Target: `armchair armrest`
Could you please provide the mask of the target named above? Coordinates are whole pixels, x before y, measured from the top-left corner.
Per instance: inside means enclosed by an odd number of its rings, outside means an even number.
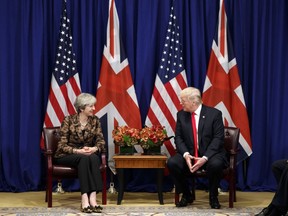
[[[237,155],[240,150],[238,149],[234,150],[236,149],[231,149],[229,152],[229,164],[230,164],[229,166],[230,170],[234,170],[236,166],[236,159]]]
[[[53,161],[53,152],[50,150],[46,151],[44,153],[46,157],[47,161],[47,169],[49,173],[52,173],[53,163],[52,159]]]
[[[106,154],[107,153],[103,152],[101,154],[101,164],[100,169],[103,170],[101,169],[106,169],[107,166],[106,161]]]
[[[51,150],[44,150],[43,152],[46,157],[47,155],[47,157],[51,155],[52,156],[53,155],[53,151]]]

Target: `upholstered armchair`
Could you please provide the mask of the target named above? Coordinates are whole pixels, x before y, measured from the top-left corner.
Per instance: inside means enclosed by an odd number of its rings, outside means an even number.
[[[223,178],[227,180],[229,185],[229,207],[232,208],[235,201],[236,203],[236,176],[237,154],[239,150],[238,147],[240,130],[239,128],[231,127],[225,127],[224,130],[224,145],[226,150],[229,154],[229,167],[223,170]],[[204,170],[200,170],[195,173],[191,174],[188,175],[190,175],[197,178],[207,178],[207,172]],[[192,191],[192,195],[195,201],[195,183],[193,180]],[[179,194],[175,194],[175,204],[179,202]]]
[[[46,167],[47,175],[46,192],[45,201],[48,202],[48,207],[52,207],[52,182],[55,178],[55,180],[59,180],[69,178],[77,178],[77,169],[75,168],[53,163],[53,156],[57,148],[58,142],[60,138],[59,131],[60,133],[60,127],[52,127],[48,128],[43,128],[44,138],[44,154],[46,158]],[[106,206],[107,200],[107,194],[106,189],[107,185],[106,180],[106,152],[101,152],[101,162],[102,162],[100,167],[95,167],[95,169],[100,169],[102,177],[103,184],[102,195],[102,204]]]

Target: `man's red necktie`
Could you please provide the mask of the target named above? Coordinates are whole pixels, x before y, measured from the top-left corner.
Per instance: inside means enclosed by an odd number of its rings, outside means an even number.
[[[197,136],[197,130],[196,126],[195,113],[193,112],[191,116],[192,122],[193,137],[194,139],[194,156],[197,157],[198,157],[198,151]]]

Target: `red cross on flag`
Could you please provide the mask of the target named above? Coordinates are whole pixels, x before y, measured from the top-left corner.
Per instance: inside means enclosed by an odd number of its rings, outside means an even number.
[[[203,102],[207,105],[215,107],[222,111],[225,126],[240,127],[240,145],[243,150],[238,155],[238,162],[243,160],[252,154],[252,147],[250,133],[249,122],[243,93],[237,66],[236,59],[233,53],[233,49],[227,26],[227,19],[225,9],[224,1],[220,0],[220,5],[217,30],[214,37],[207,74],[204,86],[203,95]]]

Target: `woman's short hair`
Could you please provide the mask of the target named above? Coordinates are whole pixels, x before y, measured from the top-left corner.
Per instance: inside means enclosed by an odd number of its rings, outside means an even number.
[[[78,95],[74,103],[75,108],[78,113],[82,111],[80,110],[86,109],[84,108],[88,105],[94,105],[96,101],[96,98],[92,95],[88,93],[80,93],[82,94]]]

